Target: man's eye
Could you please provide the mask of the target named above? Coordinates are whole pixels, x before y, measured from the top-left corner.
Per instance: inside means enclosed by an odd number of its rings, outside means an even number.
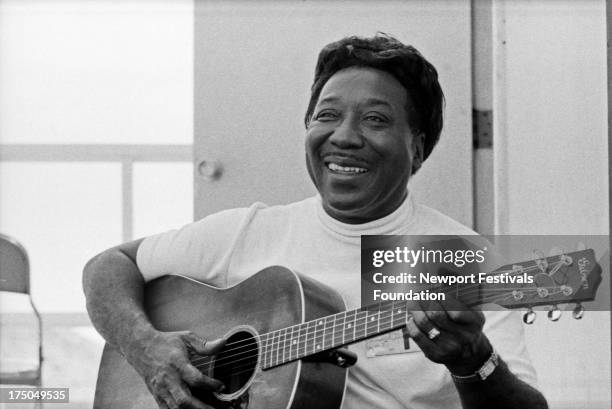
[[[323,112],[318,113],[315,118],[318,120],[329,120],[337,118],[337,114],[335,112],[331,111],[321,111]]]
[[[368,115],[363,118],[367,121],[369,121],[379,123],[383,123],[387,122],[386,118],[383,117],[378,115]]]

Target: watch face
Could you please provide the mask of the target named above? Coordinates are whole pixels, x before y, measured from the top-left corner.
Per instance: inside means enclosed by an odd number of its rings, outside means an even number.
[[[495,369],[498,365],[498,357],[495,351],[494,350],[491,356],[485,363],[477,372],[477,373],[483,381],[484,380],[489,376],[490,376]]]
[[[485,379],[493,373],[495,369],[499,364],[499,359],[496,351],[493,351],[491,355],[481,368],[472,375],[464,376],[458,376],[451,374],[454,379],[458,382],[463,383],[471,383],[480,381]]]

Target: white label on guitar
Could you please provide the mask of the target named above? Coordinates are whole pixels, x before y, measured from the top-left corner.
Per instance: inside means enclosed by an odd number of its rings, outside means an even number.
[[[421,349],[413,342],[409,342],[409,337],[404,338],[403,330],[399,330],[393,331],[365,341],[366,355],[369,358],[386,355],[417,352]]]

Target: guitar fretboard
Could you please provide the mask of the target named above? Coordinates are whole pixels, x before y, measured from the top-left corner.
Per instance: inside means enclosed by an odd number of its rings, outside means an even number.
[[[405,325],[409,312],[404,301],[381,303],[377,305],[339,313],[267,333],[261,335],[261,345],[262,349],[261,362],[262,369],[267,369],[314,354],[362,340],[400,328]]]

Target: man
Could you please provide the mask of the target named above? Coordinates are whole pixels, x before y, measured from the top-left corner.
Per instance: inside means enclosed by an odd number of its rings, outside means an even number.
[[[95,257],[85,266],[84,285],[88,308],[93,323],[109,343],[115,346],[141,375],[161,408],[206,408],[190,394],[190,386],[221,392],[223,384],[200,373],[189,361],[190,354],[212,355],[221,348],[224,340],[206,340],[188,332],[163,333],[154,329],[142,308],[144,281],[172,273],[189,276],[219,287],[227,287],[245,279],[268,265],[282,264],[337,289],[351,309],[359,306],[360,236],[366,234],[474,234],[469,229],[431,209],[415,204],[407,189],[408,180],[430,154],[441,132],[443,96],[435,69],[415,49],[385,35],[367,39],[351,37],[326,46],[319,55],[309,107],[306,114],[306,164],[319,196],[284,206],[267,207],[257,203],[248,208],[223,211],[177,230],[118,246]],[[484,313],[466,308],[453,299],[437,308],[414,312],[405,327],[418,346],[399,355],[367,355],[367,341],[351,346],[360,359],[350,372],[343,408],[546,408],[544,397],[529,384],[535,382],[535,374],[526,354],[520,323],[513,314],[504,312],[490,313],[485,323]]]

